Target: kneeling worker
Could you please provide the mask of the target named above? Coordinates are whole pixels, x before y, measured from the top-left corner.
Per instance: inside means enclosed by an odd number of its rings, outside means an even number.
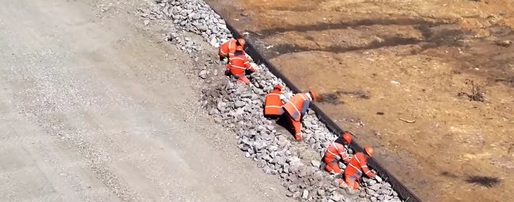
[[[367,159],[373,155],[373,148],[369,146],[365,146],[365,153],[359,152],[354,155],[350,160],[344,172],[345,178],[345,182],[351,187],[349,188],[358,189],[359,187],[359,182],[363,175],[364,174],[368,176],[370,178],[374,178],[375,174],[370,170],[369,169],[367,165]]]
[[[307,93],[300,93],[296,94],[284,104],[283,108],[285,112],[285,116],[289,119],[290,124],[293,126],[293,130],[295,134],[295,138],[298,142],[302,139],[301,130],[302,125],[301,124],[301,119],[305,114],[311,102],[317,99],[317,94],[312,90]]]
[[[326,164],[325,169],[332,174],[339,175],[341,175],[343,171],[340,169],[339,165],[339,161],[343,161],[345,164],[349,163],[350,159],[344,146],[345,144],[347,145],[351,143],[352,139],[351,134],[347,132],[344,132],[344,133],[328,146],[323,159],[325,163]]]
[[[266,95],[264,103],[264,116],[269,117],[277,117],[283,114],[284,112],[283,108],[282,107],[285,102],[285,97],[282,93],[282,87],[280,84],[276,84],[271,92]]]
[[[226,74],[228,75],[232,75],[239,80],[237,81],[248,85],[250,82],[248,78],[246,76],[247,71],[251,72],[251,73],[255,72],[255,70],[250,64],[243,50],[243,46],[238,46],[235,51],[234,56],[230,57],[229,63],[226,66]]]
[[[224,61],[227,63],[232,56],[234,56],[237,47],[242,47],[243,52],[244,52],[245,40],[242,38],[237,39],[237,40],[232,38],[225,42],[220,45],[218,54],[220,59],[220,61]]]

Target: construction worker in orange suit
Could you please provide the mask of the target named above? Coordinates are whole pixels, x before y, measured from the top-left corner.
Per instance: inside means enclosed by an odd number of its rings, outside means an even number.
[[[337,175],[341,175],[343,171],[340,169],[339,165],[339,161],[343,161],[345,164],[349,163],[350,159],[348,155],[344,145],[347,145],[351,143],[352,139],[351,134],[347,132],[344,132],[344,133],[328,146],[323,159],[325,163],[326,164],[325,169],[332,174]]]
[[[231,75],[238,79],[238,82],[241,82],[248,85],[250,82],[248,78],[246,76],[247,70],[251,73],[255,72],[255,70],[250,64],[243,50],[243,46],[237,46],[235,50],[234,56],[231,57],[228,64],[226,66],[226,74]]]
[[[282,88],[283,88],[280,84],[276,84],[271,92],[266,95],[264,103],[264,115],[267,117],[277,117],[283,114],[284,112],[285,111],[281,108],[285,102],[285,97],[282,93]]]
[[[243,52],[244,52],[245,40],[242,38],[238,38],[240,39],[230,39],[220,45],[218,54],[220,59],[220,61],[224,61],[227,63],[235,53],[237,47],[242,47]]]
[[[364,174],[368,176],[369,178],[373,178],[375,177],[375,173],[374,173],[368,168],[367,163],[367,159],[373,155],[373,148],[369,146],[365,146],[365,153],[361,152],[356,153],[350,160],[344,172],[345,180],[346,183],[350,188],[357,189],[359,188],[359,182],[363,175]]]
[[[300,93],[296,94],[290,99],[285,103],[283,107],[285,116],[289,119],[289,121],[293,128],[295,134],[295,138],[298,142],[302,139],[301,130],[302,125],[301,124],[301,119],[305,114],[311,102],[317,99],[317,94],[312,90],[307,93]]]

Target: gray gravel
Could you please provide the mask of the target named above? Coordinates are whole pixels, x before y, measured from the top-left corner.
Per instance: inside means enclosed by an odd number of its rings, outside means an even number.
[[[389,183],[380,179],[364,179],[365,183],[361,189],[356,191],[349,191],[334,184],[334,177],[319,169],[319,161],[327,147],[336,137],[317,117],[311,109],[304,119],[303,140],[314,152],[318,153],[318,157],[306,161],[298,156],[296,147],[290,141],[294,141],[289,134],[280,134],[275,128],[273,122],[263,117],[262,112],[262,107],[264,96],[272,87],[276,83],[283,84],[285,93],[291,92],[284,83],[270,72],[266,66],[251,63],[260,70],[250,76],[252,82],[250,87],[239,85],[235,83],[234,79],[210,74],[213,69],[203,68],[198,74],[202,79],[212,75],[203,85],[204,89],[200,101],[201,105],[216,122],[235,133],[238,140],[238,148],[242,150],[247,158],[252,159],[263,172],[270,175],[275,175],[282,180],[282,185],[291,192],[286,196],[301,200],[314,201],[400,201],[396,193],[391,187]],[[158,2],[158,6],[149,14],[158,19],[167,19],[174,27],[168,34],[173,42],[183,50],[189,53],[198,53],[194,56],[205,54],[214,54],[218,43],[227,39],[231,36],[223,20],[204,2],[200,0],[163,0]],[[187,32],[193,33],[212,46],[203,48],[187,43]],[[208,59],[205,66],[216,64],[212,59]],[[220,64],[217,68],[221,71],[225,68]],[[199,63],[203,63],[200,58]]]
[[[169,49],[169,44],[155,43],[157,37],[141,30],[154,26],[155,21],[140,22],[134,16],[135,5],[139,5],[143,1],[92,0],[78,1],[17,0],[5,2],[0,8],[0,110],[2,115],[0,125],[0,201],[282,201],[291,201],[285,194],[277,179],[266,175],[244,158],[236,147],[237,140],[224,138],[231,134],[210,120],[196,104],[200,92],[190,84],[195,80],[204,81],[197,77],[189,78],[184,76],[185,70],[196,66],[196,61],[190,59],[188,54]]]

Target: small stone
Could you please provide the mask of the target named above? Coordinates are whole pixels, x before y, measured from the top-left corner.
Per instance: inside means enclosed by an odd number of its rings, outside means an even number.
[[[375,190],[368,188],[367,187],[366,192],[368,195],[372,195],[373,196],[377,194]]]
[[[205,79],[207,78],[207,70],[204,70],[200,71],[200,73],[198,75],[200,78]]]
[[[245,106],[246,104],[246,103],[242,101],[238,101],[235,103],[235,107],[239,108]]]
[[[369,187],[371,190],[376,191],[380,189],[381,185],[382,184],[377,184],[379,183],[375,184]]]
[[[143,22],[145,26],[148,26],[150,22],[149,20],[144,20]]]
[[[313,160],[312,159],[311,164],[312,166],[318,168],[319,168],[321,163],[319,161]]]
[[[292,192],[296,192],[298,189],[296,185],[290,185],[288,188],[289,191]]]
[[[326,193],[324,189],[320,188],[319,190],[318,188],[317,194],[320,196],[325,196]]]
[[[268,166],[265,166],[263,169],[263,171],[267,174],[271,174],[272,169]]]
[[[211,115],[218,114],[218,110],[215,108],[212,109],[208,111],[210,112],[208,112],[210,116]]]
[[[308,199],[308,197],[309,193],[307,189],[303,190],[302,198],[304,199]]]
[[[242,94],[241,97],[244,98],[251,98],[252,96],[252,94],[248,93],[244,93],[246,94]]]
[[[287,197],[292,197],[293,195],[293,193],[289,192],[287,193],[286,194]]]
[[[299,198],[300,197],[302,193],[298,192],[296,192],[293,194],[293,198]]]
[[[380,176],[376,175],[375,178],[375,179],[378,183],[382,183],[383,181],[383,180]]]
[[[369,186],[375,185],[373,184],[376,184],[376,181],[372,179],[371,179],[366,182]]]
[[[336,191],[335,193],[334,191],[331,197],[332,200],[336,201],[340,201],[344,199],[344,196]]]

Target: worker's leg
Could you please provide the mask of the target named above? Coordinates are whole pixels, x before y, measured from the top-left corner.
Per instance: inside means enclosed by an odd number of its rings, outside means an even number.
[[[339,166],[338,162],[336,161],[337,162],[333,162],[331,165],[332,171],[333,169],[333,174],[338,175],[339,175],[343,172],[342,171]]]
[[[245,76],[244,75],[240,75],[239,77],[238,75],[238,82],[240,82],[244,84],[249,85],[250,83],[249,79]]]
[[[357,181],[356,182],[357,178],[357,177],[353,175],[347,174],[345,174],[345,181],[348,186],[353,189],[358,189],[359,187],[359,185]]]
[[[333,159],[331,158],[329,158],[325,155],[323,159],[323,160],[325,163],[325,167],[326,171],[331,172],[334,170],[332,169],[330,164],[332,164]]]
[[[327,171],[331,173],[332,174],[336,175],[340,175],[342,171],[341,170],[338,165],[337,162],[331,162],[333,163],[326,164],[326,167]]]
[[[300,121],[295,120],[289,116],[289,119],[293,127],[293,130],[295,134],[295,138],[298,142],[299,141],[302,139],[301,129],[301,125],[302,126]]]

